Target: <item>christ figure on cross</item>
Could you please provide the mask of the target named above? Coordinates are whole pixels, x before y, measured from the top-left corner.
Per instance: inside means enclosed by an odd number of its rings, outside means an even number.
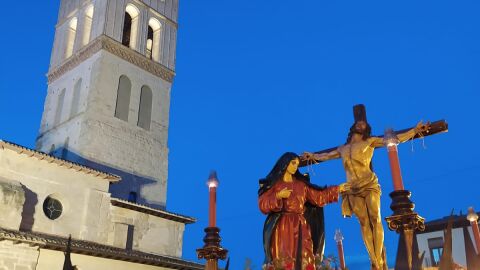
[[[371,136],[371,128],[367,121],[365,109],[364,105],[355,105],[354,110],[355,122],[351,127],[345,144],[329,150],[315,153],[305,152],[302,156],[303,161],[317,162],[326,161],[331,159],[342,158],[342,162],[346,173],[347,181],[350,185],[350,190],[342,193],[342,214],[346,217],[354,215],[358,218],[361,228],[362,236],[370,258],[373,269],[379,270],[384,269],[386,265],[384,249],[384,232],[380,212],[380,199],[381,191],[377,176],[373,171],[372,162],[373,153],[375,148],[384,146],[383,137]],[[429,125],[419,122],[416,127],[397,134],[399,141],[404,142],[415,137],[418,134],[429,130]]]

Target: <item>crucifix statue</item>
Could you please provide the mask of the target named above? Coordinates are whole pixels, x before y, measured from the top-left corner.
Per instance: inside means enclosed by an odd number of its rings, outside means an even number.
[[[384,147],[384,141],[383,136],[371,136],[371,128],[367,121],[365,106],[361,104],[354,106],[354,123],[351,127],[345,144],[332,148],[312,153],[306,151],[302,156],[300,165],[305,166],[312,163],[316,163],[333,159],[341,158],[346,173],[347,181],[350,185],[350,189],[346,192],[342,192],[342,214],[347,217],[354,215],[358,218],[361,228],[362,236],[372,265],[372,269],[379,270],[387,269],[385,252],[383,244],[384,240],[384,234],[380,212],[380,199],[381,191],[377,176],[373,171],[371,162],[375,148]],[[404,142],[412,139],[445,131],[445,123],[440,120],[431,124],[419,122],[415,127],[402,130],[396,133],[399,141]]]

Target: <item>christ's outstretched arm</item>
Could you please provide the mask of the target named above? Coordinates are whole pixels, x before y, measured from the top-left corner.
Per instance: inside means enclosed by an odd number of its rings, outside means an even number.
[[[397,133],[396,135],[400,142],[401,143],[405,142],[413,138],[419,133],[426,131],[430,128],[430,124],[428,121],[425,125],[421,120],[419,123],[417,123],[416,127],[401,133]],[[384,142],[382,137],[372,137],[368,139],[371,141],[371,146],[376,148],[384,146]]]
[[[321,162],[334,159],[340,158],[340,153],[337,149],[334,150],[329,152],[321,153],[316,153],[304,152],[302,155],[302,159],[314,162]]]

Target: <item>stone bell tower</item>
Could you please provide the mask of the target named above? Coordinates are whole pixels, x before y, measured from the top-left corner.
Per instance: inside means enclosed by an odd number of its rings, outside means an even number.
[[[36,145],[38,150],[72,161],[121,176],[121,182],[110,186],[110,191],[114,197],[163,208],[166,204],[166,196],[168,165],[168,152],[167,141],[169,122],[170,93],[174,75],[177,27],[178,0],[61,0],[60,8],[48,75],[48,90],[42,120]]]

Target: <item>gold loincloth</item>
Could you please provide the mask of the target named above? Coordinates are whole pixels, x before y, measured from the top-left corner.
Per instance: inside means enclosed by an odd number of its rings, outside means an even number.
[[[381,196],[381,191],[380,186],[378,183],[377,179],[375,177],[375,181],[372,181],[368,184],[360,188],[356,188],[352,187],[350,191],[342,193],[342,205],[341,203],[342,211],[342,215],[345,217],[351,217],[353,214],[353,206],[351,205],[350,198],[353,197],[359,197],[366,198],[366,197],[371,195],[371,193],[376,193]]]

